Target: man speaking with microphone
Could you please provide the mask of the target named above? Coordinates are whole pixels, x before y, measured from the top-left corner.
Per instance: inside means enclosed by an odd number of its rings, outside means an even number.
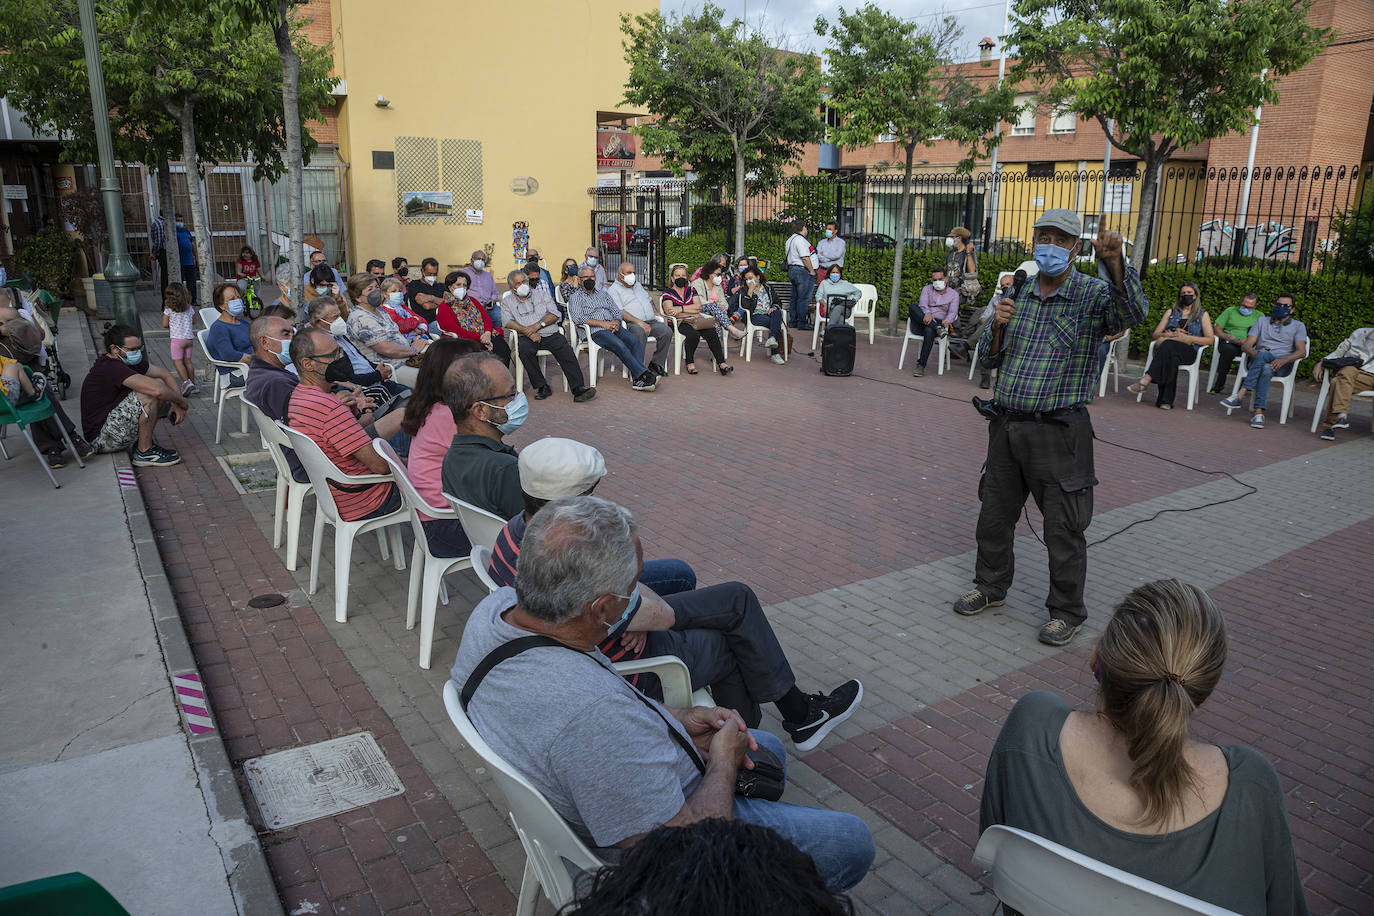
[[[1038,632],[1041,643],[1063,647],[1077,635],[1087,615],[1083,600],[1088,556],[1084,532],[1092,519],[1094,485],[1093,432],[1087,408],[1097,384],[1096,353],[1100,341],[1141,321],[1149,308],[1137,273],[1124,262],[1122,235],[1103,229],[1095,241],[1100,279],[1081,274],[1072,266],[1082,247],[1080,218],[1070,209],[1049,209],[1033,224],[1034,257],[1040,273],[1000,300],[981,339],[988,366],[1000,368],[991,402],[980,409],[990,419],[988,451],[979,485],[981,508],[976,530],[977,548],[975,587],[953,603],[955,612],[968,617],[1002,604],[1013,579],[1015,526],[1028,494],[1033,497],[1044,518],[1044,539],[1049,555],[1050,588],[1046,603],[1050,619]]]

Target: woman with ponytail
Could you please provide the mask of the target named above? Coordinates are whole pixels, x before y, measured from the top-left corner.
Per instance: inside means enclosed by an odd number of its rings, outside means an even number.
[[[1040,691],[1023,696],[1009,714],[990,756],[981,803],[980,830],[999,824],[1023,829],[1136,875],[1242,914],[1306,914],[1308,910],[1294,859],[1282,791],[1272,766],[1258,752],[1243,746],[1220,747],[1195,740],[1190,733],[1191,714],[1207,700],[1220,679],[1227,652],[1226,629],[1220,612],[1202,589],[1171,579],[1140,585],[1119,605],[1093,652],[1090,664],[1098,682],[1096,711],[1076,711],[1052,693]]]

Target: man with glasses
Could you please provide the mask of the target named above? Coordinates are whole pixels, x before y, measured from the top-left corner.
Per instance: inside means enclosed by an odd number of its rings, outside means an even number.
[[[508,275],[509,290],[500,297],[507,318],[505,327],[516,332],[518,356],[535,391],[534,399],[542,400],[552,396],[552,389],[543,371],[540,350],[552,353],[567,380],[575,402],[581,403],[595,398],[595,387],[587,387],[575,352],[562,333],[556,304],[547,288],[532,285],[538,276],[530,277],[522,270],[513,270]]]
[[[293,338],[288,352],[300,379],[288,402],[287,425],[314,441],[337,468],[347,475],[390,474],[389,464],[372,448],[372,438],[355,417],[351,409],[331,393],[330,366],[342,361],[346,367],[348,357],[330,334],[315,327],[305,327]],[[351,485],[346,488],[330,483],[330,490],[341,520],[356,521],[388,515],[401,507],[400,493],[392,482]]]
[[[523,511],[524,503],[519,476],[517,451],[503,441],[505,437],[519,429],[528,414],[528,403],[523,393],[516,388],[513,375],[501,360],[485,352],[460,358],[452,363],[444,374],[443,399],[454,415],[456,433],[442,464],[441,477],[444,492],[477,507],[509,519]]]
[[[327,259],[322,251],[317,250],[311,252],[309,259],[309,266],[302,280],[303,287],[311,287],[311,272],[317,267],[326,265],[331,272],[337,289],[343,290],[345,286],[343,278],[337,270],[327,264]]]
[[[630,372],[633,380],[632,391],[655,391],[658,376],[643,363],[645,343],[624,327],[622,311],[616,305],[602,285],[598,286],[594,268],[583,266],[579,272],[579,288],[575,290],[567,304],[569,314],[575,326],[585,325],[593,341],[620,361]]]

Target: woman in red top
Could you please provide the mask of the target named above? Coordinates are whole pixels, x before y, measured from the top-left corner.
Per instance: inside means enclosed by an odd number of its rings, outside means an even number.
[[[446,277],[442,304],[437,311],[437,319],[441,330],[445,336],[479,341],[485,349],[496,355],[509,365],[511,353],[502,330],[494,328],[490,315],[480,303],[468,295],[469,277],[460,271],[451,271]]]
[[[260,278],[261,265],[255,251],[249,246],[245,245],[241,250],[237,263],[236,279],[256,279]]]
[[[428,329],[427,322],[408,308],[404,301],[405,283],[394,277],[387,277],[380,282],[380,288],[386,298],[380,308],[393,320],[401,334],[412,341],[422,338],[428,338]]]

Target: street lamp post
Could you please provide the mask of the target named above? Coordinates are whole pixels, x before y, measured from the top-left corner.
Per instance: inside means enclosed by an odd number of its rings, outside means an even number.
[[[115,317],[118,323],[139,327],[134,292],[137,271],[127,252],[121,196],[115,172],[108,112],[95,17],[93,0],[79,0],[79,11],[92,103],[100,173],[100,185],[109,239],[110,255],[103,274],[113,290]]]

